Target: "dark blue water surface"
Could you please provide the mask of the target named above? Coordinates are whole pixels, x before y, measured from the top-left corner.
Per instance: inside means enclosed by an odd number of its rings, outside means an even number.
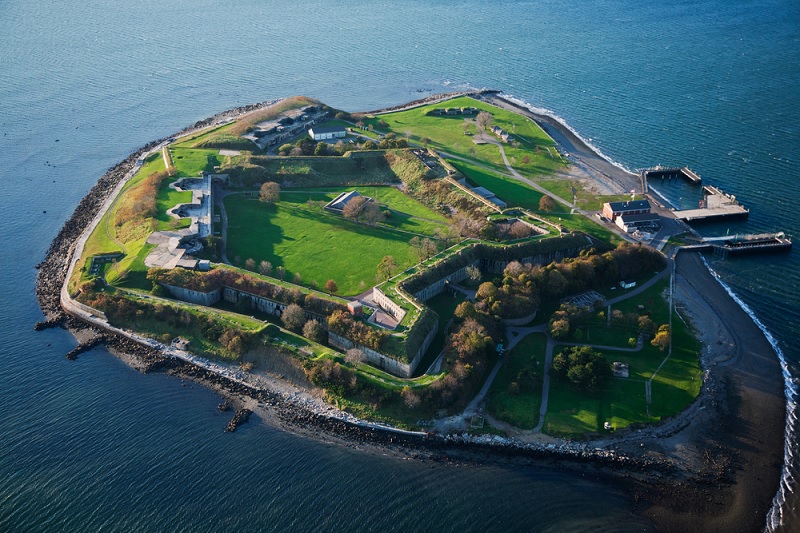
[[[561,2],[553,1],[297,1],[290,3],[250,0],[228,3],[194,0],[119,2],[27,2],[7,0],[0,4],[0,311],[0,530],[378,530],[424,529],[529,531],[646,530],[651,526],[631,514],[628,497],[608,485],[578,476],[523,468],[438,466],[332,446],[251,423],[232,435],[221,432],[228,418],[215,412],[215,394],[166,376],[140,375],[100,349],[69,363],[63,356],[76,343],[65,331],[32,332],[41,315],[33,294],[36,264],[76,204],[102,173],[138,147],[226,108],[301,93],[352,111],[397,104],[432,93],[475,87],[494,88],[558,115],[611,159],[630,169],[658,164],[687,164],[752,209],[748,222],[707,226],[704,233],[782,231],[799,236],[797,148],[800,144],[800,4],[791,0],[704,0]],[[729,261],[711,260],[711,265],[771,334],[792,376],[799,376],[800,350],[792,343],[800,330],[800,262],[796,251],[787,256]],[[791,491],[797,465],[791,457],[771,520],[798,528],[797,498]],[[694,201],[691,189],[666,187],[662,192],[675,204]]]

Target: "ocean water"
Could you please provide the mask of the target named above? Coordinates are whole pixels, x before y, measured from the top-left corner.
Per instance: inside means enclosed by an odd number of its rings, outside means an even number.
[[[538,469],[432,465],[330,445],[251,423],[232,435],[221,432],[228,418],[215,412],[215,394],[171,377],[139,375],[101,349],[70,363],[62,357],[76,342],[64,331],[32,332],[32,325],[41,318],[33,293],[35,269],[58,229],[99,175],[138,147],[233,106],[302,93],[353,112],[397,104],[436,92],[489,87],[553,112],[617,163],[631,169],[660,164],[685,164],[701,173],[706,181],[736,195],[752,211],[748,221],[704,226],[700,231],[712,235],[782,230],[799,237],[797,148],[800,144],[800,5],[792,0],[616,1],[581,2],[525,1],[328,2],[301,0],[289,4],[252,0],[226,4],[206,0],[162,2],[27,2],[8,0],[0,3],[0,229],[0,407],[0,530],[398,530],[419,529],[528,531],[649,530],[652,526],[632,513],[627,495],[599,480]],[[768,332],[785,363],[788,394],[793,401],[800,369],[800,351],[793,341],[800,330],[800,261],[796,250],[789,255],[725,261],[709,257],[709,264]],[[796,481],[796,405],[790,404],[785,478],[766,524],[789,531],[800,527]],[[696,201],[697,190],[670,183],[658,189],[676,206]]]

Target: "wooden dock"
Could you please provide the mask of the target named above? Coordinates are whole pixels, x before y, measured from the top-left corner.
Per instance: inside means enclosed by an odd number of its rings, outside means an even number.
[[[676,218],[689,222],[695,222],[715,219],[720,218],[746,218],[749,214],[749,210],[739,204],[736,200],[735,196],[726,194],[716,187],[710,186],[703,186],[704,198],[700,201],[697,209],[677,210],[673,212]]]

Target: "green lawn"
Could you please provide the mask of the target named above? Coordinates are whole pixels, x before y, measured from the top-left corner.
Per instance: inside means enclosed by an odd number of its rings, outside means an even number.
[[[495,107],[468,97],[462,97],[432,105],[383,115],[364,121],[372,124],[383,133],[391,131],[404,139],[410,132],[410,141],[419,144],[424,137],[430,139],[429,147],[458,156],[479,161],[497,170],[505,172],[506,168],[497,146],[493,144],[475,145],[472,135],[465,135],[463,128],[465,118],[472,122],[470,129],[471,133],[476,133],[475,116],[429,116],[425,114],[433,108],[454,107],[473,107],[491,112],[495,124],[512,133],[513,137],[521,144],[517,149],[510,143],[502,145],[511,164],[518,170],[529,175],[549,174],[563,167],[564,161],[547,147],[554,147],[555,143],[531,120],[518,114]],[[389,129],[381,129],[376,123],[382,119],[390,125]]]
[[[565,383],[552,379],[549,392],[548,407],[543,432],[557,436],[571,437],[590,432],[605,432],[603,425],[607,421],[617,430],[636,422],[645,423],[657,422],[659,418],[646,416],[645,384],[643,380],[617,379],[612,378],[600,392],[595,395],[581,393]]]
[[[281,193],[281,202],[296,207],[305,207],[305,203],[310,199],[316,201],[321,200],[330,201],[342,192],[356,190],[363,195],[375,199],[383,208],[387,208],[393,213],[386,221],[386,225],[404,231],[433,236],[436,229],[447,227],[448,219],[442,215],[424,206],[397,189],[393,187],[384,186],[380,187],[357,186],[355,187],[332,187],[301,189],[284,189]]]
[[[198,177],[202,171],[213,171],[213,167],[220,164],[221,160],[218,149],[191,149],[170,147],[169,149],[173,165],[177,171],[176,177]]]
[[[494,193],[501,199],[507,202],[510,207],[521,207],[535,211],[539,209],[539,200],[543,195],[525,183],[516,180],[467,162],[449,159],[446,161],[467,177],[470,182],[488,189]]]
[[[548,411],[544,431],[551,434],[569,436],[594,431],[603,432],[603,423],[609,421],[616,430],[634,423],[645,423],[658,421],[662,417],[675,415],[685,409],[699,393],[702,380],[702,371],[699,364],[700,345],[676,313],[673,313],[673,349],[670,357],[652,381],[652,400],[649,417],[646,411],[644,382],[650,379],[667,355],[646,341],[639,352],[626,352],[607,350],[600,351],[609,362],[618,361],[629,364],[629,379],[611,378],[600,393],[594,395],[578,392],[565,382],[551,381]],[[666,303],[660,295],[665,285],[666,281],[655,285],[643,293],[614,307],[627,313],[637,311],[640,304],[650,311],[655,324],[668,322],[668,311]],[[589,328],[590,339],[582,341],[598,344],[624,346],[627,339],[636,333],[629,328],[617,326],[607,328],[594,322]]]
[[[305,285],[315,280],[321,288],[328,279],[336,280],[341,295],[355,295],[375,284],[376,267],[384,256],[392,255],[401,269],[417,261],[408,243],[412,235],[388,229],[371,227],[351,222],[340,216],[281,201],[275,206],[269,206],[252,197],[232,195],[225,199],[228,220],[227,253],[230,260],[252,258],[258,263],[263,260],[271,262],[274,268],[281,266],[287,270],[287,279],[292,279],[295,273],[300,273]]]
[[[496,418],[523,429],[532,429],[538,422],[542,396],[542,379],[546,349],[546,337],[542,334],[531,334],[526,337],[504,356],[503,364],[489,390],[488,411]],[[519,393],[511,391],[510,386],[513,381],[520,385]],[[529,375],[528,382],[520,378],[526,371]]]

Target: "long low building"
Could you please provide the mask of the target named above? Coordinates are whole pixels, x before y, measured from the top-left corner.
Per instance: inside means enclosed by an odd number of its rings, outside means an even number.
[[[344,126],[334,125],[321,125],[319,126],[315,125],[308,129],[308,133],[311,138],[316,141],[333,139],[336,138],[344,138],[346,135],[346,130]]]
[[[648,200],[631,200],[633,201],[608,202],[604,204],[602,214],[607,218],[613,221],[616,221],[617,217],[624,215],[630,215],[649,214],[651,211],[651,207]]]
[[[617,217],[615,221],[616,225],[628,233],[630,233],[638,229],[645,228],[653,228],[660,225],[660,216],[653,213],[643,213],[641,214],[624,214]]]

